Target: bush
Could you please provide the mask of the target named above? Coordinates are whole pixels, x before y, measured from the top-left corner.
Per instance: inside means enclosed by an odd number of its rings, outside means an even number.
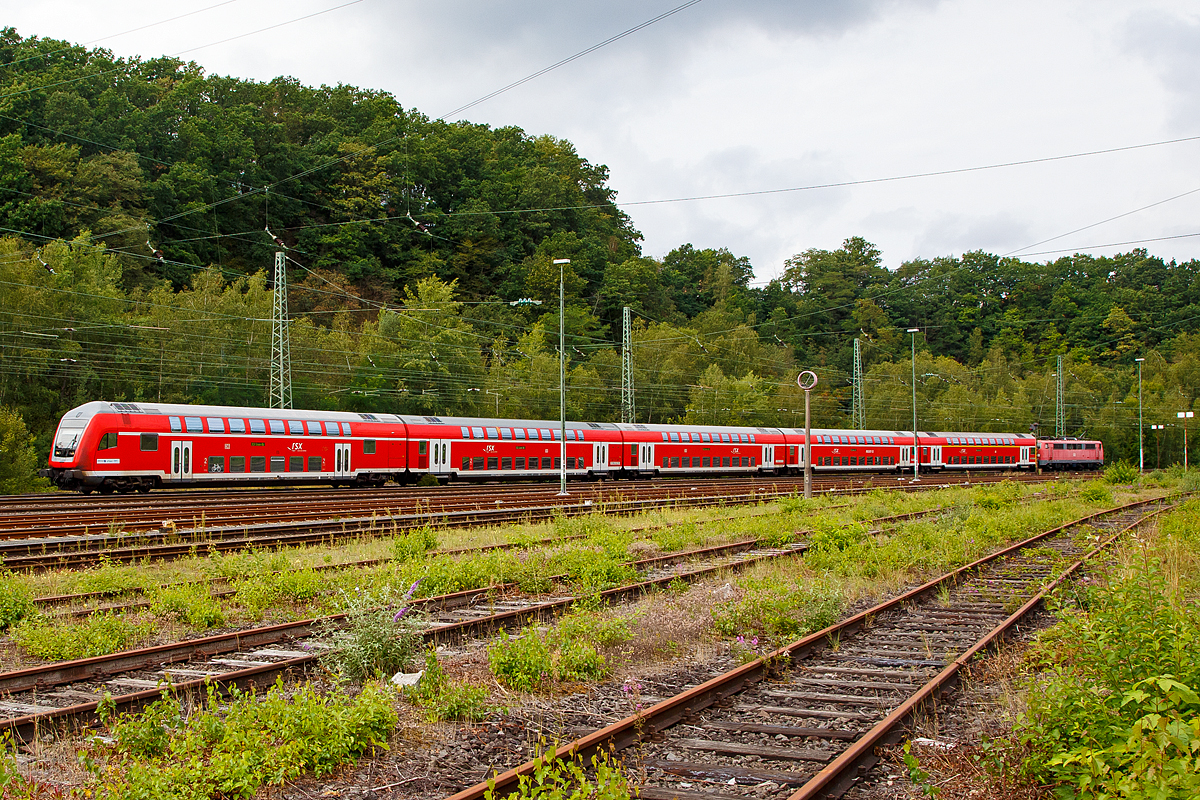
[[[349,599],[345,619],[342,624],[328,623],[323,633],[330,638],[332,646],[321,658],[347,679],[358,681],[408,671],[415,663],[422,645],[423,620],[407,609],[368,597]],[[406,603],[418,585],[414,583],[400,603]]]
[[[1110,490],[1105,486],[1097,482],[1091,482],[1081,491],[1080,496],[1085,500],[1091,503],[1106,506],[1113,506],[1114,500]]]
[[[437,548],[438,540],[435,532],[429,525],[405,532],[394,537],[392,543],[393,560],[402,562],[423,556],[427,551]]]
[[[207,584],[196,583],[169,587],[162,587],[150,593],[150,612],[157,616],[173,617],[191,626],[202,629],[217,627],[225,624],[226,618],[220,604],[212,595]]]
[[[754,635],[795,638],[828,626],[836,619],[842,604],[840,597],[819,585],[799,586],[790,581],[774,579],[746,580],[747,591],[740,600],[714,610],[713,615],[715,629],[724,636]]]
[[[531,626],[518,636],[497,640],[488,647],[487,651],[490,669],[500,683],[512,689],[520,691],[533,691],[555,676],[551,648],[544,638]]]
[[[1032,753],[1026,766],[1039,781],[1059,783],[1080,797],[1194,798],[1200,790],[1197,754],[1200,750],[1200,663],[1200,609],[1171,586],[1159,564],[1142,559],[1126,579],[1089,592],[1087,614],[1065,611],[1061,623],[1041,638],[1039,647],[1051,664],[1048,675],[1031,687],[1027,709],[1018,726]]]
[[[1104,480],[1110,484],[1132,484],[1137,482],[1140,476],[1138,469],[1132,466],[1128,461],[1123,460],[1110,464],[1105,470],[1105,475]]]
[[[634,796],[628,779],[606,751],[601,751],[590,759],[590,770],[585,769],[581,759],[558,760],[552,752],[539,752],[534,759],[534,769],[532,774],[519,776],[517,789],[506,796],[523,800],[629,800]],[[496,793],[492,784],[484,794],[485,800],[498,800],[506,795]],[[589,777],[589,771],[594,778]]]

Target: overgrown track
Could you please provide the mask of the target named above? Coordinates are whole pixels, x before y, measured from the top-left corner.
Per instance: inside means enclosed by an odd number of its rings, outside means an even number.
[[[178,558],[196,554],[327,543],[347,537],[386,535],[424,525],[459,527],[537,520],[595,513],[635,513],[662,507],[698,507],[752,503],[797,493],[803,482],[793,478],[680,482],[672,481],[599,485],[581,484],[565,499],[544,487],[480,487],[437,491],[402,502],[389,490],[360,490],[372,496],[363,500],[341,492],[323,491],[307,494],[298,491],[242,492],[246,496],[270,495],[234,505],[190,507],[194,517],[186,522],[180,509],[144,508],[110,510],[107,532],[89,534],[87,525],[64,528],[55,511],[43,520],[45,512],[0,508],[0,541],[0,557],[9,570],[31,570],[65,568],[94,563],[100,557],[115,563]],[[968,483],[964,475],[938,475],[913,483],[878,478],[820,482],[819,490],[852,493],[887,487],[918,491]],[[1029,482],[1059,479],[1025,474],[972,476],[971,483],[986,483],[1015,478]],[[138,525],[156,526],[132,532]],[[177,519],[163,521],[170,511]]]
[[[117,710],[133,709],[157,699],[168,684],[178,691],[201,690],[209,681],[224,686],[268,686],[279,674],[308,666],[319,657],[320,647],[304,640],[345,618],[343,614],[234,632],[86,659],[0,673],[0,712],[0,730],[10,730],[16,738],[26,741],[52,726],[93,722],[101,697],[107,692],[117,695],[112,700]],[[481,588],[413,602],[428,614],[431,624],[424,637],[431,642],[453,641],[522,625],[561,613],[578,599],[569,595],[535,598],[521,595],[514,584]],[[680,553],[673,553],[633,562],[644,578],[641,582],[600,592],[603,602],[616,602],[637,596],[676,580],[693,581],[723,570],[742,569],[764,560],[795,555],[805,550],[803,542],[780,548],[760,548],[757,540],[751,539]],[[870,520],[873,529],[947,511],[942,507]]]
[[[637,793],[647,800],[735,800],[740,798],[804,800],[839,796],[878,760],[877,747],[898,741],[903,726],[923,704],[954,686],[959,672],[971,658],[1011,631],[1050,591],[1113,540],[1171,506],[1161,497],[1099,513],[1045,532],[971,564],[736,669],[660,701],[649,708],[556,749],[558,757],[587,756],[603,748],[639,746],[624,758],[632,773],[646,776]],[[491,785],[498,796],[516,788],[520,776],[532,773],[536,763],[530,762],[456,794],[450,800],[479,800]],[[1108,535],[1100,545],[1087,550],[1087,533]]]

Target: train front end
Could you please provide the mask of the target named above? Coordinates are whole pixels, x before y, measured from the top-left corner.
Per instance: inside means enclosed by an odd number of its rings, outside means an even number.
[[[110,410],[106,403],[93,401],[71,410],[64,415],[57,428],[48,461],[48,467],[39,471],[39,476],[47,478],[56,486],[63,489],[88,491],[102,484],[103,477],[86,468],[90,462],[89,455],[94,448],[90,427],[96,416]]]

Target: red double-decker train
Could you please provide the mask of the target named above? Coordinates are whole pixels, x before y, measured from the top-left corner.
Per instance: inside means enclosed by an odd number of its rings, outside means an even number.
[[[40,472],[61,488],[108,493],[194,485],[332,484],[381,485],[391,480],[405,485],[430,474],[441,480],[547,480],[561,473],[564,434],[558,421],[469,418],[96,401],[71,410],[60,421],[47,468]],[[799,473],[810,455],[814,472],[912,472],[915,464],[927,471],[1033,469],[1036,465],[1036,439],[1023,434],[812,429],[811,453],[801,428],[629,424],[569,421],[565,427],[566,472],[573,479]]]

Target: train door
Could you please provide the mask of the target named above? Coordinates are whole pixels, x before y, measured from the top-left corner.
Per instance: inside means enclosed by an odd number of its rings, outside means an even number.
[[[450,472],[449,461],[449,453],[450,447],[449,440],[431,440],[429,445],[430,449],[429,470],[434,473],[444,474]]]
[[[334,473],[336,477],[347,477],[351,475],[351,445],[348,443],[335,443]]]
[[[934,446],[932,449],[932,458],[931,465],[940,467],[942,463],[942,446]]]
[[[639,446],[639,456],[638,467],[639,471],[654,471],[654,445],[644,443]]]
[[[608,449],[609,445],[606,443],[597,443],[593,445],[593,470],[596,472],[607,472],[609,468],[608,465]]]
[[[190,480],[192,476],[192,441],[171,441],[171,480]]]

